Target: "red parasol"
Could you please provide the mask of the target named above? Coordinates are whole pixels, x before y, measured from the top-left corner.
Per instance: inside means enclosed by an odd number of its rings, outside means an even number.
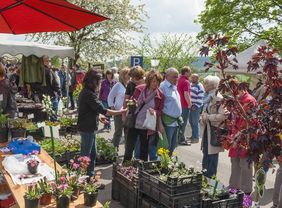
[[[91,24],[109,19],[96,13],[94,13],[89,11],[70,3],[64,0],[0,0],[0,33],[7,33],[20,34],[42,32],[60,32],[73,31],[78,30],[90,24]]]

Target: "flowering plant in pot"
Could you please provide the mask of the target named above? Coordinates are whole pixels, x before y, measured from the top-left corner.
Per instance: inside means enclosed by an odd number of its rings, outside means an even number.
[[[36,174],[38,170],[39,161],[37,159],[33,158],[32,158],[28,160],[27,163],[27,167],[30,173],[32,174]]]
[[[0,143],[4,143],[8,141],[8,126],[7,128],[8,120],[8,115],[4,114],[2,114],[2,110],[0,108]]]
[[[85,182],[83,187],[84,197],[84,205],[87,206],[91,207],[95,206],[95,205],[97,202],[98,194],[98,190],[94,179],[90,179],[89,183]]]
[[[62,175],[57,183],[55,194],[56,196],[56,207],[59,208],[68,208],[70,203],[70,199],[73,192],[73,188],[69,185],[67,179],[65,175]]]
[[[14,119],[9,119],[8,123],[9,123],[11,133],[12,137],[12,138],[25,137],[26,137],[26,126],[27,120],[22,118],[12,118]]]
[[[24,197],[25,203],[25,207],[28,208],[38,208],[39,206],[39,200],[42,194],[41,195],[40,189],[38,185],[38,184],[34,183],[36,184],[32,184],[28,185],[27,189],[27,193],[26,191]]]
[[[73,200],[77,199],[80,193],[80,189],[82,185],[83,181],[80,180],[81,177],[86,174],[88,166],[89,166],[90,162],[90,158],[86,156],[80,156],[80,157],[73,159],[70,160],[68,174],[68,181],[69,185],[73,188],[73,193],[71,199]]]
[[[38,186],[39,184],[40,191],[42,194],[41,198],[40,199],[40,205],[49,205],[51,202],[52,197],[55,186],[54,182],[48,182],[46,177],[45,176],[42,180],[41,178],[39,182],[38,180]]]

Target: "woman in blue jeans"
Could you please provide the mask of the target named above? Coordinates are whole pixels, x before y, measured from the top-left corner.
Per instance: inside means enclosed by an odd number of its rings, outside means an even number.
[[[103,76],[94,70],[89,70],[86,74],[83,81],[83,88],[80,94],[78,102],[78,130],[81,136],[81,156],[89,156],[91,161],[86,174],[90,177],[94,175],[94,171],[96,155],[96,132],[98,128],[99,119],[102,123],[106,123],[106,117],[99,118],[99,113],[106,116],[113,115],[117,115],[121,114],[127,110],[122,109],[118,111],[106,109],[98,98],[97,93],[99,89],[102,77]]]
[[[212,131],[216,131],[215,128],[219,127],[224,120],[226,119],[225,115],[227,111],[221,103],[222,98],[223,98],[221,94],[217,92],[217,88],[221,79],[215,76],[208,75],[204,80],[204,87],[206,92],[204,100],[203,112],[201,116],[201,123],[203,131],[202,134],[202,149],[203,153],[202,168],[206,170],[204,173],[205,176],[210,178],[216,175],[217,171],[219,152],[223,152],[224,149],[220,146],[214,146],[214,142],[211,142],[213,133]]]

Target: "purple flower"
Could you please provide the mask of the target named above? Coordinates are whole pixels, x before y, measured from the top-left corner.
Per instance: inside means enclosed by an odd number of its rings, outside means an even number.
[[[243,203],[244,208],[248,208],[252,206],[252,199],[250,195],[246,194],[244,194]]]

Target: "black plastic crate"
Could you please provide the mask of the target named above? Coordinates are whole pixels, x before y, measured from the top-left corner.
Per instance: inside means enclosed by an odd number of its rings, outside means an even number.
[[[113,167],[113,171],[112,190],[112,199],[119,201],[126,208],[137,208],[138,204],[138,194],[137,181],[136,179],[132,180],[130,180],[120,173],[118,172],[118,168],[116,163],[114,163]]]
[[[113,175],[112,173],[113,178],[114,178],[122,183],[126,186],[128,186],[137,187],[138,185],[138,176],[135,177],[131,180],[130,180],[118,171],[119,164],[115,163],[113,163]]]
[[[38,129],[31,130],[27,130],[26,136],[27,134],[27,136],[31,136],[36,140],[42,140],[44,137],[43,129],[42,128],[38,128]]]
[[[141,194],[139,196],[138,204],[138,208],[165,208],[162,205],[157,202],[153,200],[148,197],[145,196]],[[140,196],[141,195],[143,196]]]
[[[168,182],[161,181],[159,178],[159,174],[155,172],[147,173],[149,172],[145,171],[140,170],[139,173],[140,188],[142,191],[142,185],[146,186],[147,183],[151,188],[154,188],[160,190],[165,193],[172,196],[182,194],[188,193],[194,191],[198,191],[199,193],[202,187],[202,174],[193,175],[181,178],[168,178]]]
[[[137,208],[138,202],[138,190],[136,187],[130,186],[124,184],[120,181],[115,178],[113,178],[112,183],[112,199],[119,201],[125,208]]]
[[[242,208],[243,206],[243,201],[244,193],[242,192],[238,192],[235,197],[231,195],[232,198],[220,200],[204,199],[202,201],[202,208]]]
[[[200,208],[201,206],[201,201],[198,201],[188,205],[180,205],[178,206],[171,204],[164,205],[154,199],[150,197],[145,194],[142,194],[140,191],[139,196],[139,208],[172,208],[176,207],[187,208]]]

